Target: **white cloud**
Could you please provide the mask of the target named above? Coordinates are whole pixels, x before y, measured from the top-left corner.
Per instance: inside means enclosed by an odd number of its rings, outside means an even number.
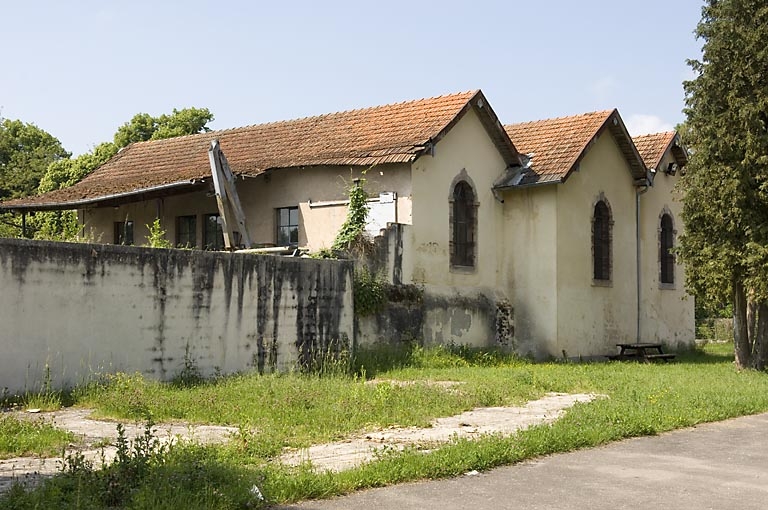
[[[628,132],[633,136],[669,131],[674,130],[674,125],[655,115],[639,114],[632,114],[625,121]]]

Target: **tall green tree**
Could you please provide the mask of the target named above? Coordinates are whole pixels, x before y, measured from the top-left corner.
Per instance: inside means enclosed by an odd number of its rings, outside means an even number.
[[[33,124],[25,123],[21,121],[0,118],[0,200],[8,200],[34,194],[48,166],[52,163],[70,157],[70,153],[63,148],[59,140]],[[10,214],[1,214],[0,219],[0,237],[15,237],[21,235],[21,227],[19,219]]]
[[[0,201],[30,195],[36,191],[41,178],[50,164],[56,161],[70,157],[70,153],[65,150],[58,139],[34,125],[17,120],[0,119]]]
[[[735,355],[737,366],[764,369],[768,360],[768,210],[768,4],[763,0],[707,0],[702,10],[702,18],[696,30],[697,37],[703,41],[702,59],[688,62],[697,74],[695,79],[685,82],[687,142],[693,151],[682,182],[684,191],[683,214],[686,230],[680,240],[680,254],[687,264],[688,287],[699,297],[733,303]]]
[[[51,164],[41,179],[38,191],[42,193],[71,186],[102,165],[117,153],[119,149],[136,142],[161,139],[192,134],[210,130],[206,125],[215,118],[207,108],[187,108],[179,110],[174,109],[171,115],[164,114],[154,117],[141,112],[117,129],[112,142],[101,143],[92,150],[73,159],[64,159]],[[41,239],[66,240],[74,238],[78,231],[77,219],[74,211],[58,211],[36,214],[31,223],[36,232],[34,237]]]

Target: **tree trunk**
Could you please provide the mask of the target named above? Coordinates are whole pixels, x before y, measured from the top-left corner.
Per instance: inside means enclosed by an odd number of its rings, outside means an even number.
[[[751,355],[752,351],[749,339],[747,319],[747,305],[746,294],[742,282],[737,280],[733,285],[733,315],[734,337],[735,362],[738,369],[750,368],[751,364]]]
[[[747,331],[750,345],[753,345],[757,337],[758,329],[758,302],[754,300],[754,296],[751,292],[747,299],[747,308],[746,313],[747,327]]]
[[[757,332],[753,342],[752,367],[758,370],[764,370],[768,364],[768,302],[762,300],[758,306],[757,315]]]

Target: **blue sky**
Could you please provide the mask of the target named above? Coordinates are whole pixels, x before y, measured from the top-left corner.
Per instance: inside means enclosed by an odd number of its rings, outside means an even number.
[[[683,120],[684,95],[681,82],[693,76],[685,61],[699,56],[701,44],[692,34],[700,17],[701,0],[647,0],[429,1],[268,1],[43,1],[4,1],[0,16],[3,62],[0,68],[0,117],[34,123],[60,139],[66,148],[77,155],[112,137],[117,128],[139,111],[157,115],[190,106],[210,108],[216,118],[211,127],[220,129],[307,116],[481,88],[504,124],[618,107],[632,134],[666,130]]]

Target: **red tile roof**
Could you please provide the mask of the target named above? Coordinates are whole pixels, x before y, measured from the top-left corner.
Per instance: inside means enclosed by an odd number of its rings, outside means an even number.
[[[633,137],[633,140],[643,160],[648,168],[657,168],[666,152],[675,139],[677,135],[675,131],[669,131],[660,133],[650,134]]]
[[[506,125],[505,129],[520,152],[531,156],[531,166],[526,170],[518,186],[543,183],[563,181],[582,156],[589,143],[616,110],[606,110],[579,115]]]
[[[163,188],[184,186],[210,178],[208,151],[212,139],[218,139],[231,168],[236,175],[255,176],[269,169],[324,165],[368,165],[411,162],[427,150],[430,144],[438,142],[463,114],[471,108],[478,112],[486,129],[509,164],[518,162],[518,154],[480,90],[299,119],[198,134],[163,140],[134,143],[72,187],[33,197],[1,203],[0,209],[34,209],[95,204],[106,197],[133,196]]]
[[[592,141],[606,128],[610,131],[627,162],[635,179],[642,179],[646,177],[646,168],[617,110],[616,109],[586,113],[579,115],[506,125],[505,129],[519,151],[530,156],[530,161],[522,171],[510,172],[495,185],[498,189],[564,182],[579,163],[586,153]]]

